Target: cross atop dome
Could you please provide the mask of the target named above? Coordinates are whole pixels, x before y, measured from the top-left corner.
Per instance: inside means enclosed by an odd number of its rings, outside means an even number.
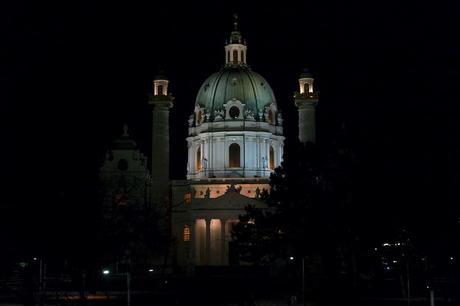
[[[238,31],[238,15],[236,13],[233,15],[234,21],[234,31]]]

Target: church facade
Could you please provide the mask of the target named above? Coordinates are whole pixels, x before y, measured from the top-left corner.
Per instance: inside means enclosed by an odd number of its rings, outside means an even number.
[[[269,175],[282,161],[284,141],[283,130],[283,116],[278,108],[274,94],[268,82],[260,75],[252,70],[247,63],[247,48],[235,19],[234,28],[225,47],[225,66],[205,80],[198,92],[193,111],[188,120],[188,134],[187,140],[188,157],[184,164],[187,168],[187,178],[182,180],[169,180],[169,110],[174,104],[174,98],[169,94],[167,77],[157,76],[153,82],[153,94],[149,100],[152,110],[152,173],[147,170],[145,157],[139,152],[128,136],[127,130],[109,153],[101,170],[101,178],[111,192],[106,193],[105,201],[125,203],[123,199],[135,197],[139,201],[167,207],[173,244],[174,261],[177,265],[187,267],[231,264],[230,245],[232,227],[238,220],[239,215],[244,214],[246,206],[266,207],[259,197],[264,190],[269,191]],[[318,97],[313,88],[313,78],[307,71],[299,78],[299,91],[295,95],[295,103],[299,111],[299,138],[301,142],[315,141],[315,113]],[[127,190],[126,179],[138,183],[137,189]],[[127,192],[136,192],[128,197]]]

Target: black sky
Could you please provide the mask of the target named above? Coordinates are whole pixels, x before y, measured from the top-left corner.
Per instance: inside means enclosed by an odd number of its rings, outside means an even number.
[[[253,69],[264,76],[273,88],[279,105],[285,114],[285,133],[288,138],[296,138],[296,115],[291,94],[297,89],[297,78],[302,68],[308,67],[316,77],[317,89],[321,92],[318,113],[318,136],[321,142],[334,137],[345,121],[360,164],[357,169],[362,191],[359,195],[365,220],[367,214],[379,215],[382,223],[430,225],[425,228],[438,240],[446,233],[440,228],[458,214],[459,145],[453,91],[459,78],[459,43],[455,35],[455,9],[430,5],[389,3],[334,3],[303,1],[287,3],[216,1],[211,3],[170,1],[166,3],[151,1],[144,4],[88,1],[32,2],[12,1],[3,5],[0,54],[2,58],[1,85],[4,175],[3,224],[14,229],[11,239],[26,236],[30,225],[49,228],[48,233],[61,227],[81,229],[90,217],[98,170],[104,151],[121,130],[122,123],[127,122],[132,136],[147,155],[150,151],[151,116],[146,103],[151,81],[159,68],[166,70],[176,102],[171,115],[172,176],[179,179],[185,176],[187,116],[191,113],[198,88],[205,78],[222,67],[224,56],[223,45],[231,29],[232,13],[239,12],[241,30],[248,43],[248,61]]]

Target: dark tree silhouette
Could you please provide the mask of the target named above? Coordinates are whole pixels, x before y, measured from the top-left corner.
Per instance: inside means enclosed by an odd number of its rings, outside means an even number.
[[[234,228],[233,235],[234,243],[239,251],[240,260],[254,264],[293,265],[299,267],[294,271],[301,271],[300,267],[303,261],[309,275],[318,275],[318,278],[328,279],[328,287],[333,282],[344,278],[348,284],[355,284],[357,272],[356,262],[357,236],[353,223],[356,214],[352,205],[352,175],[353,161],[351,150],[337,143],[327,147],[321,147],[311,142],[304,145],[299,145],[292,155],[286,155],[280,167],[276,168],[270,178],[271,191],[262,196],[267,204],[267,209],[257,209],[249,206],[245,215],[240,216],[240,221]]]

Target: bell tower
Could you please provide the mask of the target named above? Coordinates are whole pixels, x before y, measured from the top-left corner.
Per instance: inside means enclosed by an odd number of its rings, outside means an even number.
[[[169,195],[169,112],[173,105],[174,97],[169,94],[168,89],[169,80],[163,75],[157,75],[153,82],[153,94],[149,99],[149,104],[152,108],[152,172],[152,199],[154,204],[163,206],[167,203]]]
[[[299,127],[299,141],[304,144],[308,142],[316,142],[316,109],[318,102],[318,93],[314,91],[313,83],[314,81],[313,77],[310,72],[305,68],[299,79],[299,92],[294,93],[295,103],[298,109],[299,119],[298,125]]]

